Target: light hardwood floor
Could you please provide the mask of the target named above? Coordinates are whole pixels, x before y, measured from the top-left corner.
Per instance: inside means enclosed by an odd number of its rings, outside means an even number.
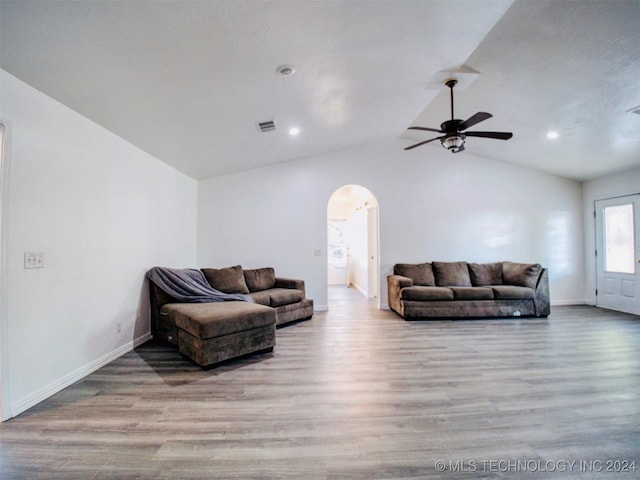
[[[16,418],[0,425],[0,479],[266,479],[589,478],[640,478],[640,318],[591,307],[555,307],[548,319],[521,319],[405,322],[390,311],[381,311],[351,288],[331,287],[329,312],[314,315],[313,320],[278,329],[276,351],[204,371],[168,347],[146,344]]]

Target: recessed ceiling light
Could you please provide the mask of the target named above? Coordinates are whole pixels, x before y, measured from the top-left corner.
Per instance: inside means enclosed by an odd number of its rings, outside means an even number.
[[[296,71],[295,67],[291,65],[282,65],[278,67],[277,66],[276,72],[283,76],[289,76],[293,75]]]
[[[559,137],[559,133],[556,131],[549,131],[547,134],[547,138],[550,139],[556,139]]]
[[[289,130],[289,134],[292,136],[295,136],[299,134],[300,133],[300,129],[297,127],[293,127]]]

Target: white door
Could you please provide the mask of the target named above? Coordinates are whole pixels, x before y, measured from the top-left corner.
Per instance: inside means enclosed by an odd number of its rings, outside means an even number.
[[[603,307],[640,315],[640,194],[595,201],[597,274],[596,279],[596,305]]]

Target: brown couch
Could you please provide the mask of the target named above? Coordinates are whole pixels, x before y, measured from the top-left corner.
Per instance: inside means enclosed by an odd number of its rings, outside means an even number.
[[[219,269],[207,268],[201,270],[211,287],[223,293],[236,294],[246,294],[254,302],[230,301],[207,303],[187,303],[178,301],[151,282],[151,331],[154,339],[175,345],[180,352],[204,367],[212,366],[226,360],[249,354],[272,351],[275,345],[275,328],[292,322],[311,318],[313,314],[313,300],[305,298],[305,285],[303,280],[276,277],[274,269],[270,267],[243,271],[242,266],[237,266]]]
[[[519,317],[547,317],[550,312],[548,277],[547,270],[539,264],[528,264],[509,262],[500,262],[481,264],[462,262],[431,262],[433,263],[410,264],[402,263],[394,265],[394,274],[388,276],[388,296],[390,308],[407,320],[442,318]]]
[[[303,280],[277,277],[273,268],[269,267],[245,270],[239,265],[219,269],[207,268],[201,269],[208,282],[214,289],[227,293],[233,293],[248,294],[256,304],[267,306],[276,310],[276,325],[279,327],[295,321],[310,319],[313,314],[313,300],[305,297],[305,284]]]

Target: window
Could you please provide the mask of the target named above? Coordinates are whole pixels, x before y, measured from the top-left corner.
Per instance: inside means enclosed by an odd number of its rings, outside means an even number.
[[[635,256],[634,247],[635,243],[634,234],[634,219],[633,204],[626,204],[614,206],[605,207],[603,212],[605,233],[604,238],[605,242],[605,270],[609,272],[635,274]]]
[[[344,228],[346,224],[346,220],[330,219],[328,221],[328,264],[335,266],[342,267],[346,266],[347,262],[345,235]]]

